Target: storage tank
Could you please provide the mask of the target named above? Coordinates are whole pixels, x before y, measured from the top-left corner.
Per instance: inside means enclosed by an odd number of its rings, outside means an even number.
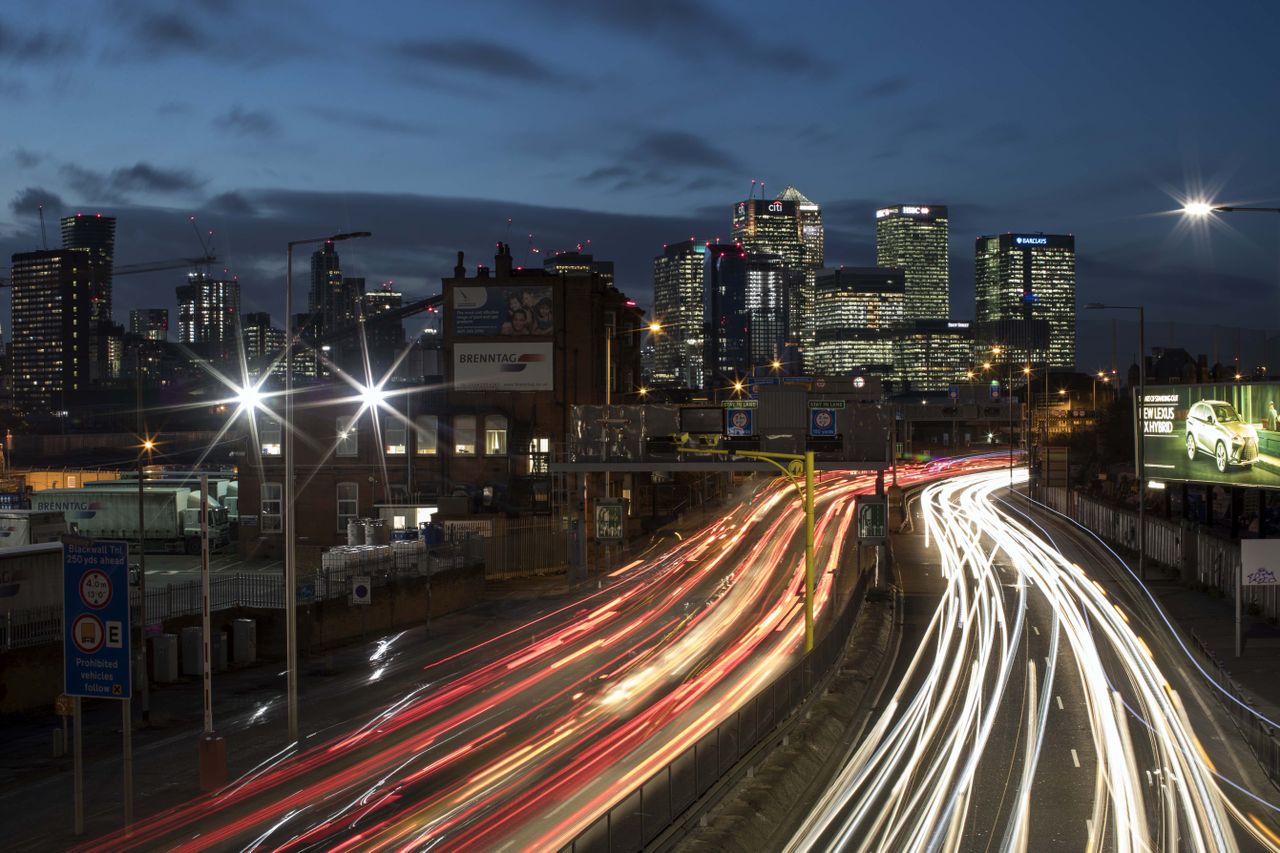
[[[358,519],[353,519],[348,522],[347,531],[347,544],[352,546],[365,544],[365,522]]]

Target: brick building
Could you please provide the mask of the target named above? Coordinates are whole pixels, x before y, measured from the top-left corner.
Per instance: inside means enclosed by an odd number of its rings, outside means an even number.
[[[570,513],[576,484],[558,485],[549,470],[550,457],[561,449],[573,427],[572,406],[606,402],[606,373],[611,376],[613,402],[634,402],[640,381],[640,347],[645,325],[642,310],[596,271],[525,269],[513,266],[509,247],[499,243],[493,269],[481,266],[469,277],[460,252],[453,276],[443,280],[442,376],[424,376],[420,382],[387,383],[375,433],[373,412],[363,408],[356,391],[342,383],[327,381],[299,389],[294,410],[299,555],[345,541],[347,519],[380,516],[393,525],[412,526],[436,511],[449,517]],[[240,549],[243,556],[281,556],[282,486],[281,427],[267,413],[259,413],[258,447],[246,436],[246,458],[240,472]]]

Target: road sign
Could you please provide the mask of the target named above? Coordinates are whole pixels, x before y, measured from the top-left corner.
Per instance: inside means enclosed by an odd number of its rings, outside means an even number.
[[[354,605],[367,605],[371,604],[371,578],[367,576],[354,576],[350,578],[351,590],[351,603]]]
[[[955,384],[951,384],[948,391],[950,399],[955,400],[959,398],[960,394],[960,390],[959,386]]]
[[[724,411],[725,425],[725,435],[729,437],[750,437],[754,435],[754,407],[741,406],[741,402],[748,402],[755,403],[756,401],[734,401],[733,404],[726,403]]]
[[[1001,395],[999,382],[996,380],[992,380],[989,387],[990,399],[993,400],[999,400]]]
[[[857,537],[859,541],[866,542],[883,541],[887,535],[887,504],[882,500],[857,501],[856,515],[857,519]]]
[[[809,414],[809,437],[837,437],[837,411],[844,408],[844,400],[809,400],[808,404]]]
[[[601,499],[595,504],[594,525],[595,537],[597,541],[606,542],[622,541],[624,529],[623,508],[622,501],[613,499]]]
[[[128,544],[121,541],[64,540],[64,693],[70,696],[123,699],[131,697],[128,562]]]

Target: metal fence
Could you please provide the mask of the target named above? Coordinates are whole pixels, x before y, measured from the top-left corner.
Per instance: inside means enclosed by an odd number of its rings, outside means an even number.
[[[1190,637],[1206,669],[1228,696],[1219,696],[1221,703],[1273,783],[1280,786],[1280,744],[1276,730],[1249,710],[1254,703],[1245,695],[1213,652],[1207,648],[1193,630]]]
[[[563,570],[567,564],[569,549],[569,534],[559,528],[543,523],[520,525],[508,525],[493,537],[476,537],[476,542],[484,548],[485,579],[506,579]]]
[[[673,760],[620,799],[561,850],[576,853],[630,853],[650,845],[781,724],[811,694],[840,659],[844,645],[852,631],[867,591],[870,573],[865,571],[858,581],[852,595],[828,633],[817,642],[812,652],[791,666]]]
[[[475,563],[478,549],[474,544],[460,543],[433,549],[411,565],[391,566],[382,571],[369,571],[360,567],[323,569],[300,576],[298,600],[302,605],[311,601],[348,597],[352,576],[369,576],[374,586],[384,586],[399,578],[426,576]],[[284,583],[282,574],[255,573],[216,574],[210,578],[210,610],[242,608],[284,609]],[[62,606],[52,606],[8,611],[0,615],[0,651],[62,641]],[[202,610],[201,581],[194,580],[147,589],[145,618],[142,611],[142,597],[138,589],[130,589],[135,624],[153,625],[174,618],[201,614]]]
[[[1235,575],[1241,560],[1239,543],[1212,536],[1192,524],[1181,524],[1149,515],[1146,519],[1146,559],[1179,571],[1186,580],[1198,583],[1233,600],[1235,595]],[[1075,520],[1114,546],[1137,551],[1137,513],[1112,506],[1060,487],[1045,489],[1044,503]],[[1275,588],[1262,587],[1248,589],[1249,605],[1256,606],[1262,615],[1273,618],[1280,616],[1280,596]]]

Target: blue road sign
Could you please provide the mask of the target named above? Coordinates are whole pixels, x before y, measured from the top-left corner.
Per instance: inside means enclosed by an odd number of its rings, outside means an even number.
[[[94,698],[126,699],[131,697],[130,618],[128,572],[128,546],[125,541],[64,541],[64,691],[67,695]]]
[[[835,437],[837,433],[837,417],[835,408],[814,407],[809,409],[810,424],[808,433],[812,437]]]
[[[1001,396],[999,381],[992,380],[989,387],[990,395],[990,399],[994,401],[999,400]]]
[[[951,384],[949,387],[949,397],[953,400],[957,400],[960,395],[960,390],[959,386],[955,384]]]
[[[726,408],[724,413],[725,421],[725,434],[730,437],[749,437],[754,435],[753,414],[753,408]]]

